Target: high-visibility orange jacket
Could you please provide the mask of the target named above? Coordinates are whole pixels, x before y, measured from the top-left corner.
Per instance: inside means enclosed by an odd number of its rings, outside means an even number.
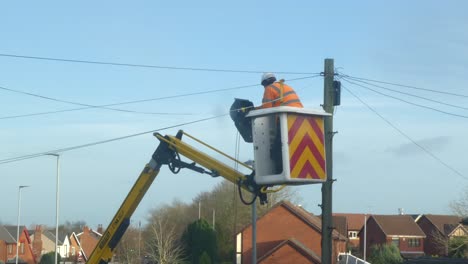
[[[276,82],[266,87],[265,86],[264,94],[261,107],[259,108],[267,108],[281,106],[289,106],[303,108],[303,106],[299,99],[299,98],[293,88],[281,82]]]

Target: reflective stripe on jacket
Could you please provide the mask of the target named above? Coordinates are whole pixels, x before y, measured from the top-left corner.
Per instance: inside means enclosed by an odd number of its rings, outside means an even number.
[[[266,87],[265,87],[263,99],[261,108],[267,108],[281,106],[287,106],[303,108],[303,106],[299,99],[299,98],[293,88],[283,83],[276,82]]]

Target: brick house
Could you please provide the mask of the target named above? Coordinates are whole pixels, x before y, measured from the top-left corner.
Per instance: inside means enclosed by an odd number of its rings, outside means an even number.
[[[371,247],[375,245],[390,244],[395,244],[404,258],[412,258],[422,256],[424,255],[424,245],[423,241],[426,236],[419,226],[415,222],[413,218],[409,215],[371,215],[366,222],[366,255],[369,256],[371,251]],[[364,228],[362,228],[358,235],[360,239],[360,247],[363,252],[364,244]]]
[[[75,262],[85,262],[83,250],[81,246],[80,241],[74,231],[69,237],[69,241],[70,245],[69,252],[68,257],[69,255],[69,260]]]
[[[257,219],[257,255],[258,263],[293,263],[297,264],[308,263],[321,263],[321,219],[311,214],[305,210],[286,201],[282,201],[274,206],[264,215]],[[241,264],[247,264],[251,263],[252,246],[251,236],[252,232],[252,226],[248,225],[239,232],[236,237],[236,263]],[[340,235],[337,231],[333,231],[333,263],[336,263],[339,252],[346,252],[346,237]]]
[[[9,263],[16,263],[16,248],[19,243],[18,252],[18,263],[31,264],[36,264],[36,258],[32,248],[32,243],[28,231],[25,226],[20,226],[19,241],[18,244],[16,240],[17,226],[3,225],[5,226],[0,226],[0,262]]]
[[[98,231],[93,230],[86,226],[83,227],[83,232],[77,234],[81,247],[83,251],[83,256],[86,262],[102,236],[102,228],[101,224],[98,228]]]
[[[347,228],[346,233],[341,233],[346,235],[348,239],[348,248],[354,251],[360,251],[360,249],[359,244],[360,246],[358,234],[362,228],[363,228],[365,219],[369,218],[369,215],[352,213],[334,213],[333,216],[341,216],[346,218],[347,224]]]
[[[69,259],[80,262],[86,262],[102,236],[102,225],[99,224],[98,231],[93,230],[86,226],[83,227],[83,232],[77,233],[79,234],[73,233],[71,234],[68,241],[70,250],[69,255]]]
[[[30,231],[33,248],[33,250],[39,262],[41,256],[47,253],[55,251],[55,229],[46,229],[45,231],[41,225],[36,225],[34,232]],[[59,232],[58,247],[57,245],[58,251],[62,258],[64,258],[67,256],[62,253],[61,247],[63,247],[63,243],[61,238],[67,238],[66,234],[62,232]]]
[[[68,259],[70,256],[70,239],[68,235],[64,234],[63,238],[64,236],[63,242],[59,247],[59,254],[61,255],[62,259]]]
[[[461,225],[462,218],[457,216],[449,215],[436,215],[426,214],[428,215],[423,215],[416,219],[416,222],[426,235],[426,239],[424,241],[424,250],[427,255],[448,256],[448,241],[451,237],[460,236],[464,236],[468,235],[466,227],[462,224]]]

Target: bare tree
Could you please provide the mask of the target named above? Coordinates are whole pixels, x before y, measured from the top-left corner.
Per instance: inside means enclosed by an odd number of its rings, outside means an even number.
[[[450,205],[451,208],[454,213],[462,217],[468,217],[468,187],[465,187],[465,188],[461,195],[459,199],[451,202]]]
[[[243,227],[251,223],[251,206],[247,206],[240,202],[237,184],[236,185],[228,181],[222,181],[209,191],[202,192],[196,196],[190,204],[186,204],[180,201],[175,200],[170,205],[166,205],[152,210],[144,233],[145,241],[152,241],[152,249],[146,250],[153,252],[157,247],[154,234],[156,230],[161,230],[158,225],[170,223],[170,228],[163,228],[163,231],[171,230],[174,239],[181,238],[183,232],[187,227],[191,223],[199,218],[206,219],[210,225],[215,224],[214,229],[216,230],[219,253],[221,260],[226,261],[233,259],[234,257],[235,234]],[[257,203],[257,213],[259,217],[268,211],[273,205],[282,200],[288,200],[295,203],[300,199],[296,189],[287,187],[280,191],[269,195],[269,204],[266,206],[262,206]],[[251,201],[252,197],[246,190],[242,190],[244,200]]]
[[[183,248],[179,241],[175,230],[176,226],[169,221],[166,217],[162,216],[160,217],[153,217],[152,221],[149,225],[149,238],[146,245],[147,247],[147,252],[150,258],[154,261],[159,264],[174,264],[183,263]]]
[[[468,258],[468,236],[455,236],[449,237],[436,230],[434,230],[428,237],[432,241],[433,245],[438,252],[438,255],[459,258]]]
[[[120,263],[135,264],[140,263],[140,251],[139,230],[134,227],[129,227],[120,241],[116,249],[116,257]]]
[[[268,207],[270,207],[276,204],[281,201],[286,200],[294,204],[299,204],[302,202],[302,198],[299,193],[298,188],[293,186],[288,186],[284,188],[277,192],[271,193],[269,196],[269,200]]]
[[[449,242],[449,238],[437,230],[433,230],[429,235],[428,233],[428,238],[431,242],[438,253],[438,255],[446,256],[448,255],[449,247],[448,249]]]

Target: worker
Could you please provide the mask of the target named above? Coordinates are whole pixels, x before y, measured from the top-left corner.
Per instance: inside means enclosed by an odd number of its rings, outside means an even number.
[[[261,106],[254,108],[257,109],[262,109],[281,106],[286,106],[304,108],[298,96],[292,87],[286,85],[282,79],[277,82],[274,73],[264,73],[261,78],[261,83],[264,88],[264,94]],[[281,133],[278,118],[276,120],[275,130],[270,132],[271,139],[270,152],[270,157],[273,161],[275,175],[283,172],[282,158]]]
[[[303,108],[303,106],[299,98],[293,88],[285,84],[283,80],[276,82],[276,76],[272,73],[264,73],[261,79],[261,83],[264,88],[264,93],[262,103],[257,109],[267,108],[281,106],[287,106]]]

